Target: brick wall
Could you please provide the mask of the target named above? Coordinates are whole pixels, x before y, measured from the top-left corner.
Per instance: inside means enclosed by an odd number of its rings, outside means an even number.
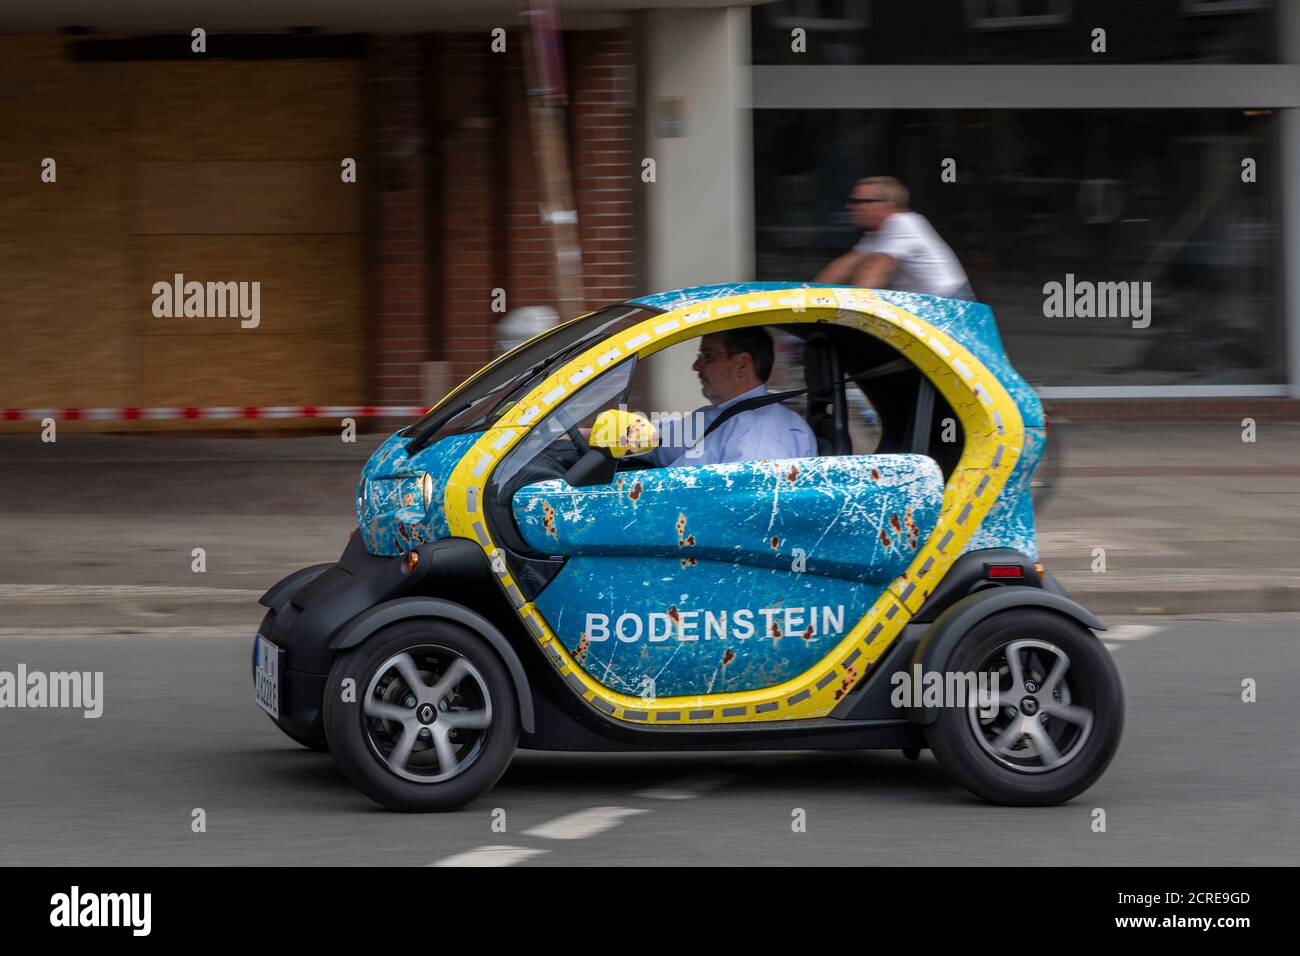
[[[570,121],[576,198],[579,212],[579,234],[584,257],[585,291],[591,308],[641,294],[639,282],[635,221],[637,191],[639,187],[639,157],[634,156],[636,103],[631,38],[620,30],[570,34],[567,48],[572,86],[570,91],[571,115]]]
[[[367,163],[359,165],[358,178],[366,184],[370,232],[369,262],[371,287],[370,304],[369,383],[374,402],[381,404],[408,404],[422,401],[422,367],[429,356],[431,331],[427,318],[432,303],[429,276],[428,180],[426,170],[427,142],[425,89],[423,81],[424,51],[418,37],[371,37],[365,53]]]
[[[492,358],[491,289],[504,285],[500,188],[504,132],[500,112],[500,93],[511,84],[510,54],[490,54],[485,34],[440,36],[431,48],[438,110],[430,118],[430,136],[436,139],[435,228],[438,234],[435,269],[442,277],[431,303],[436,358],[451,363],[451,385],[459,382]]]
[[[533,145],[525,87],[522,33],[510,33],[505,53],[491,53],[485,34],[374,40],[367,56],[375,114],[376,147],[382,152],[421,136],[421,148],[411,167],[424,172],[400,191],[383,193],[376,218],[373,368],[377,402],[406,402],[432,398],[421,393],[421,362],[447,362],[450,381],[457,384],[495,356],[493,289],[505,289],[507,308],[556,304],[549,233],[539,216],[543,195],[540,162]],[[569,137],[587,309],[597,307],[638,294],[635,203],[638,170],[633,153],[635,122],[631,40],[622,30],[566,34],[566,55],[570,78]]]

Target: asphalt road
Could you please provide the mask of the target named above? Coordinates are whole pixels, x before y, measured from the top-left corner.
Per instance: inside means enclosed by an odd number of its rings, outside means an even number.
[[[601,756],[519,753],[497,788],[458,814],[413,816],[387,813],[356,792],[336,770],[331,757],[302,750],[285,738],[253,705],[248,671],[249,635],[224,625],[186,628],[0,628],[0,669],[104,671],[104,715],[97,720],[62,710],[0,710],[0,863],[12,865],[179,864],[428,864],[446,860],[537,865],[769,864],[1248,865],[1300,863],[1300,822],[1294,796],[1300,789],[1300,702],[1293,690],[1300,667],[1300,618],[1281,616],[1213,619],[1144,618],[1115,633],[1114,650],[1127,692],[1126,736],[1114,764],[1091,790],[1062,808],[1012,809],[983,805],[947,780],[928,753],[915,765],[894,752]],[[1239,686],[1246,676],[1258,680],[1258,703],[1242,703]],[[1106,810],[1106,833],[1091,830],[1094,808]],[[206,833],[190,830],[195,807],[206,813]],[[792,831],[795,809],[806,811],[806,832]],[[505,833],[491,828],[497,808],[504,810]]]

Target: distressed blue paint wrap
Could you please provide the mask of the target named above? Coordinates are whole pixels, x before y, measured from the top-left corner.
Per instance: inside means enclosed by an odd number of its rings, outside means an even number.
[[[1041,427],[1025,428],[1023,451],[1003,490],[965,547],[963,553],[986,548],[1003,547],[1016,549],[1036,561],[1038,557],[1032,496],[1030,487],[1034,469],[1042,455],[1045,439],[1045,429]]]
[[[992,311],[988,306],[977,302],[941,298],[922,294],[880,290],[872,290],[882,299],[917,316],[961,343],[981,362],[1006,389],[1019,409],[1024,425],[1028,427],[1044,426],[1044,412],[1040,398],[1011,364],[1005,352]]]
[[[406,452],[407,438],[395,433],[371,455],[363,469],[357,492],[358,528],[370,554],[395,556],[410,550],[413,546],[450,536],[444,505],[446,484],[451,472],[481,433],[449,436],[431,443],[412,456]],[[427,512],[422,503],[419,477],[426,472],[431,476],[433,495]]]
[[[622,472],[611,484],[574,488],[559,478],[526,486],[515,493],[513,507],[517,525],[528,544],[539,552],[560,555],[641,555],[679,559],[682,576],[694,573],[691,559],[789,569],[797,548],[801,550],[809,573],[885,584],[904,572],[936,525],[943,492],[943,478],[934,460],[918,455],[874,455],[755,461]]]
[[[991,310],[981,303],[946,299],[920,294],[880,290],[875,293],[886,301],[916,315],[960,342],[979,360],[1006,389],[1018,408],[1025,429],[1021,454],[1003,490],[965,547],[964,552],[996,547],[1014,548],[1034,560],[1038,558],[1030,482],[1044,447],[1045,425],[1044,411],[1040,398],[1011,364],[1006,354]]]
[[[669,311],[693,304],[733,296],[759,292],[804,288],[841,288],[832,285],[792,282],[774,282],[768,281],[725,284],[716,284],[693,287],[656,294],[629,301],[629,304],[655,308]]]
[[[866,612],[882,588],[835,578],[750,565],[701,561],[684,572],[677,558],[591,557],[572,557],[535,602],[571,655],[593,678],[609,688],[632,695],[685,696],[748,690],[775,685],[813,667]]]
[[[571,558],[535,601],[563,644],[596,680],[625,693],[642,694],[647,677],[660,697],[756,689],[779,683],[811,667],[859,620],[888,583],[906,570],[937,521],[944,484],[938,465],[925,456],[893,455],[775,460],[625,472],[611,485],[573,488],[560,479],[540,482],[518,490],[513,502],[518,528],[536,550]],[[742,625],[748,614],[754,634]]]

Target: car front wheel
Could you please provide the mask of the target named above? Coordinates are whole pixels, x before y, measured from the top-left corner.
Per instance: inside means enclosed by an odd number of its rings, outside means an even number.
[[[330,748],[340,769],[363,793],[389,809],[411,812],[447,811],[462,807],[492,787],[509,765],[518,737],[518,712],[515,691],[506,666],[494,650],[478,636],[456,624],[430,619],[403,621],[381,629],[356,648],[337,658],[325,687],[324,722]]]

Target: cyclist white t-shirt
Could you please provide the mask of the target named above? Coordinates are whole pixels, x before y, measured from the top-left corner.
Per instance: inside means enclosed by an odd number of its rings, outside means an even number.
[[[854,250],[864,255],[883,253],[897,261],[888,285],[889,289],[927,294],[950,298],[973,298],[969,280],[953,252],[924,217],[912,210],[893,213],[876,231],[865,233]]]

